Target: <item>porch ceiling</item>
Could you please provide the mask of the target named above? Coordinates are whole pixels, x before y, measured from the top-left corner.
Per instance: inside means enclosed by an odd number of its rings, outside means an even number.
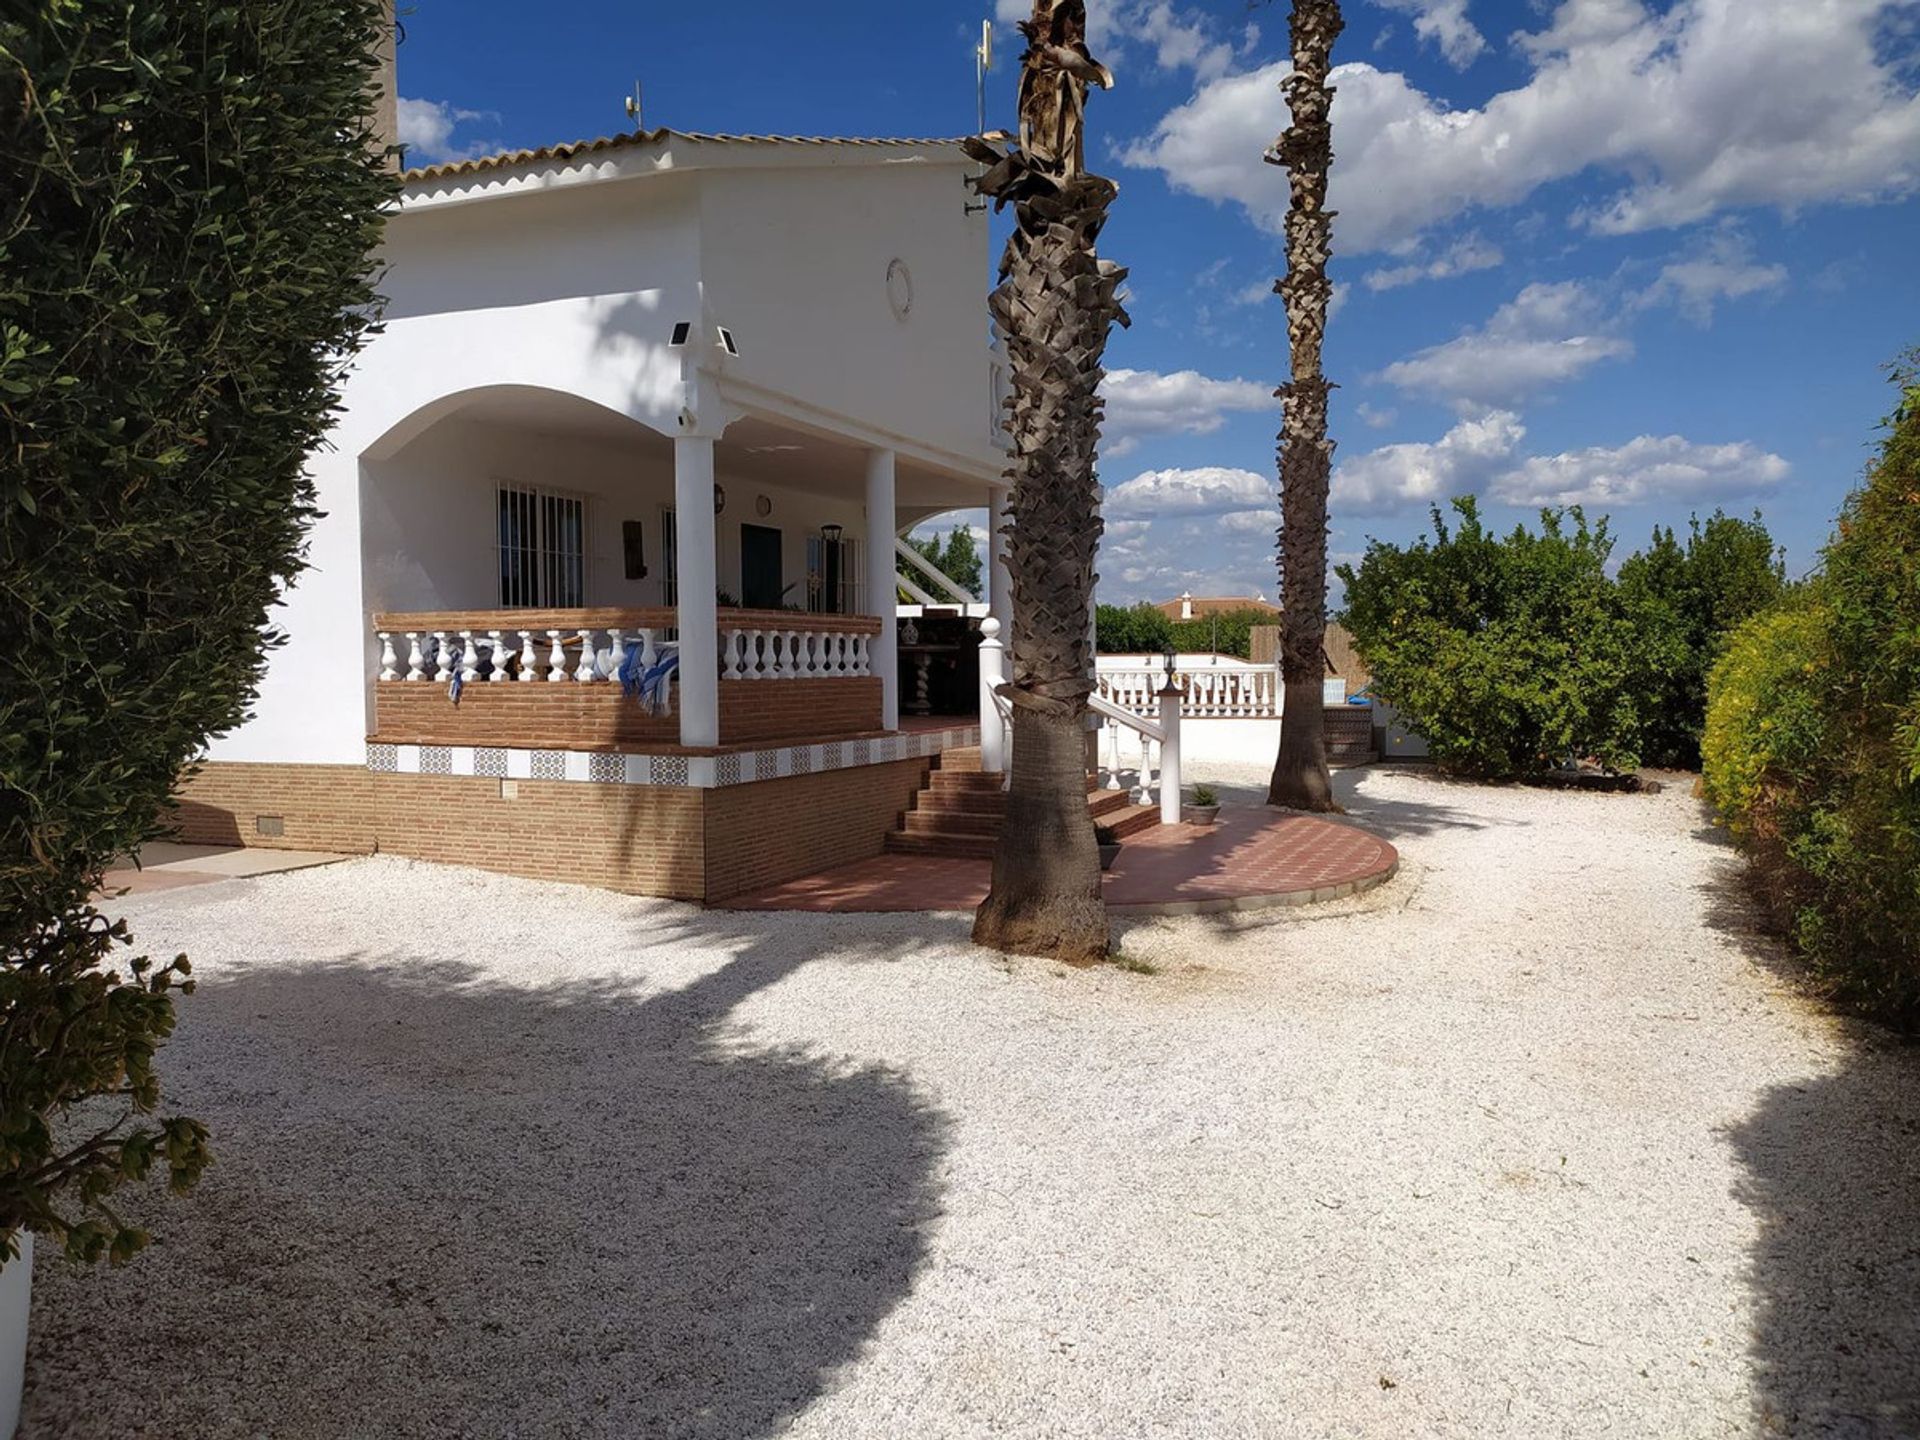
[[[716,447],[716,467],[723,472],[748,480],[834,497],[863,496],[867,447],[837,440],[762,417],[750,416],[734,421]],[[976,479],[952,475],[901,454],[896,459],[896,506],[900,511],[939,510],[985,504],[987,487]]]

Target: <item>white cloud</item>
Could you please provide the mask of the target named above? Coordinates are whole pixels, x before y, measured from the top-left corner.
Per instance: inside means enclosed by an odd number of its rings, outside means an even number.
[[[1511,404],[1540,389],[1570,380],[1603,361],[1632,355],[1631,341],[1605,333],[1597,297],[1581,282],[1568,282],[1530,284],[1503,306],[1482,327],[1388,365],[1378,377],[1402,389],[1440,399],[1463,409]]]
[[[1467,17],[1467,0],[1377,0],[1386,8],[1414,16],[1414,31],[1420,39],[1434,43],[1448,62],[1458,68],[1466,68],[1486,50],[1485,38]]]
[[[1378,407],[1362,400],[1356,407],[1356,414],[1361,421],[1371,429],[1384,429],[1391,425],[1397,417],[1397,413],[1392,407]]]
[[[1168,72],[1189,70],[1202,81],[1225,74],[1238,56],[1257,45],[1260,33],[1258,25],[1245,25],[1237,37],[1223,36],[1211,18],[1203,12],[1183,9],[1166,0],[1098,0],[1088,6],[1088,47],[1095,57],[1120,74],[1137,54],[1146,57],[1155,69]],[[998,0],[995,19],[1008,28],[1033,14],[1032,0]],[[1009,36],[1008,62],[1017,63],[1023,39],[1016,34]]]
[[[1875,34],[1884,16],[1914,0],[1683,0],[1658,15],[1637,0],[1563,0],[1546,30],[1519,36],[1519,50],[1533,69],[1526,83],[1463,111],[1413,87],[1405,77],[1361,62],[1337,66],[1331,206],[1336,209],[1335,248],[1350,252],[1387,249],[1450,217],[1478,208],[1512,206],[1549,182],[1591,171],[1619,178],[1623,186],[1572,217],[1598,233],[1623,233],[1687,224],[1736,207],[1870,201],[1910,193],[1920,186],[1920,99],[1896,60],[1880,55]],[[1215,76],[1122,155],[1128,164],[1160,169],[1175,188],[1243,207],[1260,227],[1278,234],[1286,203],[1285,173],[1257,160],[1290,118],[1279,85],[1289,66],[1278,62],[1255,71]]]
[[[1164,373],[1127,369],[1110,370],[1101,389],[1107,403],[1101,455],[1108,460],[1126,455],[1147,435],[1215,433],[1223,426],[1227,412],[1279,411],[1272,386],[1243,379],[1215,379],[1191,370]]]
[[[1477,418],[1462,420],[1437,441],[1393,444],[1340,463],[1332,478],[1331,507],[1338,514],[1385,514],[1411,506],[1435,503],[1457,494],[1477,492],[1509,463],[1527,431],[1512,411],[1491,411]]]
[[[1443,279],[1496,267],[1503,263],[1505,257],[1499,248],[1482,240],[1477,233],[1459,238],[1430,260],[1377,269],[1367,272],[1362,279],[1369,290],[1379,292],[1427,280]]]
[[[1763,265],[1756,262],[1751,241],[1738,231],[1722,231],[1712,237],[1702,252],[1664,265],[1654,283],[1635,299],[1638,308],[1670,303],[1691,321],[1703,326],[1711,322],[1716,301],[1779,291],[1787,281],[1787,270],[1782,264]]]
[[[1251,510],[1274,502],[1274,481],[1247,470],[1222,466],[1146,471],[1107,491],[1102,515],[1116,520],[1149,520],[1171,516],[1211,514]]]
[[[436,163],[485,153],[497,147],[490,141],[472,141],[456,146],[453,138],[456,127],[469,122],[499,119],[494,113],[458,108],[445,101],[397,97],[396,114],[399,141],[409,153],[407,159],[410,164]]]
[[[1645,434],[1619,447],[1594,447],[1548,456],[1533,456],[1496,479],[1489,490],[1492,498],[1514,505],[1606,504],[1627,505],[1653,501],[1698,501],[1743,496],[1775,487],[1789,474],[1789,462],[1746,441],[1714,445],[1693,443],[1677,435],[1658,437]]]

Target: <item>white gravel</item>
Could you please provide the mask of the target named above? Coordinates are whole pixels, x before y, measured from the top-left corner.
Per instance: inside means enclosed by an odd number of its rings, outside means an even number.
[[[142,896],[124,904],[147,948],[190,951],[203,981],[164,1057],[172,1099],[212,1124],[220,1161],[194,1199],[136,1202],[164,1242],[127,1271],[77,1274],[42,1248],[24,1437],[444,1436],[1162,1437],[1920,1435],[1920,1056],[1822,1015],[1739,920],[1732,865],[1683,785],[1651,798],[1451,786],[1411,772],[1343,775],[1352,811],[1401,847],[1403,873],[1383,889],[1323,910],[1137,923],[1123,949],[1159,973],[1069,973],[972,951],[959,918],[726,914],[387,859]]]

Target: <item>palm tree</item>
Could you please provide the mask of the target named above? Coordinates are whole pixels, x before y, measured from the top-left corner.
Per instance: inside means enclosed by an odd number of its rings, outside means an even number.
[[[1333,43],[1344,27],[1338,0],[1295,0],[1289,17],[1293,70],[1284,85],[1293,121],[1264,158],[1288,169],[1290,198],[1285,225],[1287,272],[1275,285],[1285,302],[1291,361],[1290,380],[1278,393],[1284,402],[1279,452],[1282,519],[1278,547],[1281,587],[1281,663],[1284,694],[1283,725],[1267,803],[1320,812],[1335,809],[1326,754],[1322,705],[1327,575],[1327,513],[1333,443],[1328,436],[1328,382],[1321,370],[1321,350],[1332,292],[1327,274],[1333,214],[1324,207],[1332,158],[1330,112],[1334,91],[1327,83]]]
[[[1096,844],[1087,803],[1084,721],[1093,668],[1088,622],[1100,525],[1094,463],[1101,416],[1102,357],[1112,322],[1128,323],[1115,293],[1126,271],[1096,256],[1096,242],[1117,186],[1083,168],[1083,112],[1089,84],[1110,88],[1112,75],[1087,52],[1085,0],[1035,0],[1032,17],[1019,26],[1028,43],[1021,62],[1018,141],[1003,151],[984,137],[969,142],[969,153],[989,167],[975,187],[1016,216],[989,307],[1007,346],[1011,372],[1008,561],[1012,590],[1012,679],[1001,689],[1014,714],[1011,777],[988,896],[975,916],[974,940],[1001,949],[1089,964],[1106,956],[1108,936]]]

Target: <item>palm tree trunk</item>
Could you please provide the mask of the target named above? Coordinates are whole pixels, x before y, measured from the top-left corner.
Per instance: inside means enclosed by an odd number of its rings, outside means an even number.
[[[1004,153],[983,138],[969,143],[970,154],[991,166],[976,188],[1016,214],[990,308],[1007,346],[1012,382],[1007,426],[1012,442],[1007,559],[1013,600],[1010,683],[1001,688],[1013,711],[1013,759],[1005,817],[994,856],[990,893],[975,916],[974,940],[1001,949],[1086,964],[1104,958],[1109,943],[1097,851],[1087,800],[1083,723],[1093,671],[1088,622],[1100,525],[1095,457],[1101,413],[1102,358],[1111,323],[1127,319],[1115,295],[1125,270],[1097,257],[1095,245],[1117,187],[1084,171],[1082,118],[1088,84],[1111,86],[1111,76],[1085,50],[1085,0],[1035,0],[1033,16],[1020,27],[1029,42],[1021,64],[1019,140]]]
[[[1281,586],[1281,664],[1284,700],[1280,745],[1270,783],[1268,804],[1317,811],[1335,810],[1326,753],[1322,691],[1326,618],[1327,514],[1333,444],[1328,434],[1328,383],[1321,369],[1321,351],[1333,287],[1327,277],[1333,213],[1324,208],[1332,154],[1329,115],[1334,90],[1327,83],[1333,43],[1344,26],[1337,0],[1295,0],[1289,21],[1294,71],[1284,83],[1293,121],[1265,158],[1289,170],[1290,203],[1285,225],[1287,273],[1275,286],[1285,302],[1291,358],[1291,379],[1280,391],[1284,409],[1279,444],[1282,521],[1278,549]]]

